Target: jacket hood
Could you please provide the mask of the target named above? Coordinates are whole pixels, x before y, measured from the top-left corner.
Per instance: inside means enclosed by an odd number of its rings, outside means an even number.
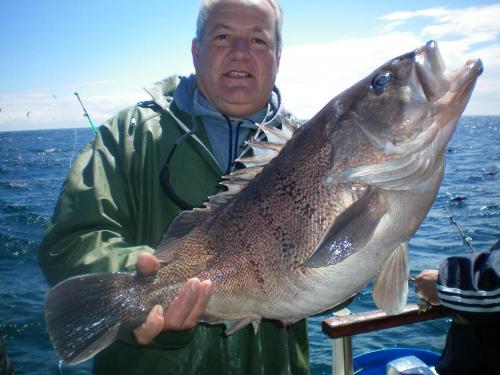
[[[222,174],[229,174],[235,167],[236,159],[248,151],[245,141],[251,132],[257,130],[258,124],[264,124],[275,127],[281,125],[283,116],[292,116],[284,110],[278,88],[274,86],[270,99],[266,107],[246,118],[232,118],[216,110],[200,92],[197,88],[195,75],[188,76],[172,76],[145,89],[150,94],[154,101],[173,117],[179,125],[186,133],[190,132],[187,126],[181,122],[170,109],[170,103],[174,101],[177,107],[183,112],[195,118],[200,118],[203,122],[210,146],[210,149],[193,134],[191,135],[196,141],[210,156],[217,164]],[[256,131],[257,137],[261,133]]]
[[[176,105],[184,112],[197,116],[201,116],[218,117],[223,118],[223,114],[215,110],[201,94],[196,87],[196,78],[194,74],[187,76],[181,76],[173,75],[144,88],[154,101],[163,108],[167,106],[175,99]],[[277,86],[274,86],[267,107],[247,118],[243,119],[232,119],[235,120],[249,120],[254,123],[264,123],[271,126],[276,126],[280,125],[282,116],[290,116],[283,106],[282,101],[281,94]]]

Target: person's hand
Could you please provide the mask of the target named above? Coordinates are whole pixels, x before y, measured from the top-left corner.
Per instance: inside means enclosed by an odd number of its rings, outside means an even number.
[[[414,286],[416,294],[422,299],[427,301],[433,305],[439,305],[440,303],[437,291],[438,270],[424,270],[415,278],[414,282]]]
[[[181,288],[178,294],[171,303],[166,311],[159,305],[155,306],[150,312],[143,325],[137,328],[133,331],[136,341],[140,344],[145,345],[151,342],[157,335],[163,331],[177,331],[189,329],[195,327],[199,318],[206,309],[211,293],[211,284],[210,280],[201,281],[195,277],[187,281]],[[160,264],[157,258],[151,254],[144,252],[139,255],[137,263],[137,271],[143,275],[150,275],[156,273],[160,268]]]

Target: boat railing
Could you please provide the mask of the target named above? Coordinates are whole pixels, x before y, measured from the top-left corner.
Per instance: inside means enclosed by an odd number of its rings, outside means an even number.
[[[401,314],[395,315],[387,315],[381,310],[375,310],[353,314],[349,313],[327,319],[322,322],[322,329],[323,333],[332,339],[332,354],[333,359],[332,372],[335,375],[353,375],[352,342],[352,336],[354,335],[416,323],[432,320],[445,317],[445,314],[440,306],[434,306],[426,311],[421,311],[417,305],[413,304],[408,304]]]

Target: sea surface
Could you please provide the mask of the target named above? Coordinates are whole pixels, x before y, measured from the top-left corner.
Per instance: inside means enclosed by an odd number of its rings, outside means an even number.
[[[79,152],[94,136],[90,128],[10,132],[0,132],[0,334],[16,374],[89,374],[90,363],[74,367],[59,366],[59,361],[52,348],[45,329],[43,299],[47,289],[47,284],[37,264],[37,250],[53,211],[61,186],[72,163]],[[448,149],[446,175],[434,205],[418,232],[410,242],[410,261],[412,277],[425,268],[436,268],[444,257],[470,251],[463,243],[456,227],[450,223],[450,218],[443,208],[447,208],[475,249],[487,250],[500,236],[500,117],[463,117]],[[393,347],[410,347],[441,352],[449,322],[446,318],[434,321],[360,335],[353,337],[354,355],[378,349]],[[321,321],[329,316],[309,318],[311,375],[331,374],[331,340],[321,333]],[[354,312],[376,309],[368,286],[349,307]],[[411,286],[409,302],[417,302]]]

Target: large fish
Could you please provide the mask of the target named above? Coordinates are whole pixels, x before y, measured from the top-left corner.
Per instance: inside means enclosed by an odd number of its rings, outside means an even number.
[[[212,197],[204,208],[182,213],[175,221],[157,248],[157,257],[165,264],[155,276],[143,277],[128,273],[101,273],[73,277],[55,286],[46,296],[46,318],[48,331],[57,352],[66,363],[73,364],[86,360],[113,342],[121,334],[133,330],[143,322],[151,308],[157,304],[167,307],[185,281],[192,277],[212,280],[212,294],[203,320],[210,323],[225,323],[229,334],[251,323],[257,328],[261,318],[276,319],[288,324],[339,305],[357,293],[370,281],[375,280],[373,296],[377,305],[390,314],[398,314],[406,303],[408,274],[407,243],[419,227],[436,197],[444,172],[446,147],[483,68],[480,60],[470,61],[454,73],[447,74],[436,43],[432,41],[424,46],[390,61],[331,101],[313,118],[301,127],[286,122],[281,130],[261,126],[269,142],[249,142],[257,155],[241,161],[248,167],[229,176],[224,183],[228,191]]]

